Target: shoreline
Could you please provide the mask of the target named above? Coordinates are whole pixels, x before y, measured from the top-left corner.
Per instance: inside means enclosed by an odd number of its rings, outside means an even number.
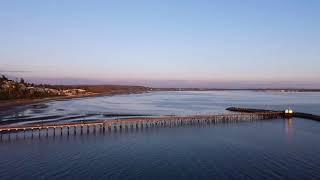
[[[62,101],[74,99],[77,99],[93,97],[108,96],[132,94],[138,94],[147,93],[150,91],[119,91],[117,92],[95,93],[83,95],[65,96],[60,96],[50,97],[35,99],[19,99],[2,101],[2,103],[0,100],[0,112],[3,112],[12,110],[13,108],[30,105],[41,103],[46,103],[52,101]]]

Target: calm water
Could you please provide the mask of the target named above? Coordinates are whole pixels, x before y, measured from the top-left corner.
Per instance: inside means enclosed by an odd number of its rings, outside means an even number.
[[[260,121],[248,123],[226,124],[219,124],[203,127],[156,128],[136,131],[86,135],[49,137],[0,141],[0,179],[59,179],[64,178],[73,179],[232,179],[320,179],[320,123],[315,121],[300,119],[292,119],[290,120],[282,120]],[[317,114],[320,114],[320,93],[277,93],[243,92],[162,92],[137,95],[129,95],[81,99],[68,101],[51,102],[40,106],[23,108],[16,116],[25,116],[24,121],[15,122],[11,115],[3,115],[2,119],[16,123],[30,122],[29,118],[42,117],[53,120],[55,115],[64,115],[58,118],[92,114],[88,120],[103,117],[109,117],[116,113],[144,115],[210,113],[223,112],[226,107],[233,105],[239,105],[249,107],[280,109],[290,106],[296,110]],[[73,121],[77,118],[70,118],[63,121]]]

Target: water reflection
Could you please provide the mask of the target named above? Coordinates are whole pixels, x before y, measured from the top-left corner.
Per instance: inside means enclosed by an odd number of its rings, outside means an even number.
[[[294,132],[294,122],[293,118],[287,118],[289,119],[285,119],[285,129],[286,135],[290,143],[291,139],[292,140]]]

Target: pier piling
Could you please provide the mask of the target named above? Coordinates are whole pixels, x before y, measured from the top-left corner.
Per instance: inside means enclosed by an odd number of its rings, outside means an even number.
[[[60,136],[63,136],[63,127],[67,131],[66,133],[69,137],[70,133],[72,127],[73,129],[73,134],[76,135],[77,133],[77,127],[81,126],[80,127],[80,133],[82,136],[85,125],[86,130],[86,134],[90,134],[90,127],[92,127],[94,133],[96,134],[97,128],[103,133],[107,130],[109,133],[114,132],[121,131],[137,130],[150,129],[158,127],[167,127],[172,128],[182,126],[202,126],[220,123],[228,123],[249,122],[258,120],[275,119],[284,118],[284,114],[281,112],[264,112],[260,113],[246,113],[211,115],[182,116],[167,116],[152,118],[138,118],[134,119],[112,120],[106,120],[91,122],[69,123],[52,125],[32,126],[24,125],[26,126],[8,127],[0,127],[0,139],[3,140],[3,134],[7,134],[8,139],[11,139],[10,133],[20,133],[22,130],[25,138],[25,131],[31,131],[31,137],[33,138],[34,134],[34,130],[37,129],[38,137],[42,135],[41,131],[45,129],[46,133],[45,134],[48,138],[49,134],[49,129],[52,129],[54,137],[56,134],[56,128],[59,128],[60,132]]]

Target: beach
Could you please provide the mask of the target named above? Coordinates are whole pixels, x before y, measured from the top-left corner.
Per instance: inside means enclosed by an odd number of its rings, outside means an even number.
[[[91,92],[87,94],[74,95],[66,96],[45,97],[43,98],[23,99],[19,99],[5,100],[0,101],[0,111],[7,111],[11,109],[12,108],[19,106],[35,104],[40,103],[44,103],[52,101],[58,101],[74,99],[81,98],[93,97],[104,96],[109,96],[125,94],[132,94],[145,93],[149,91],[147,89],[139,90],[127,88],[123,88],[122,90],[121,88],[117,90],[107,90],[99,92]]]

